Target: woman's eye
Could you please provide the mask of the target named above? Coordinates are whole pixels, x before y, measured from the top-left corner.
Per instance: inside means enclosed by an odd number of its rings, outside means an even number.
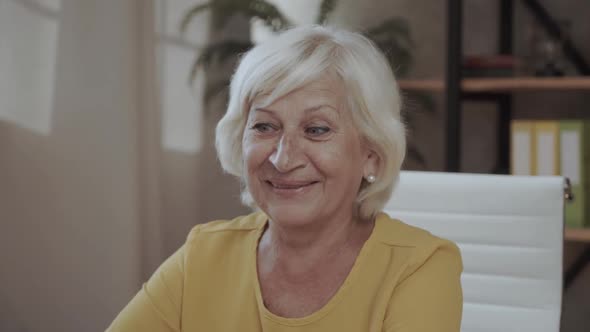
[[[306,129],[306,133],[311,136],[320,136],[329,132],[330,130],[330,128],[326,127],[309,127],[307,128]]]
[[[274,130],[274,128],[271,124],[267,123],[258,123],[251,127],[253,128],[250,129],[253,129],[260,133],[268,133]]]

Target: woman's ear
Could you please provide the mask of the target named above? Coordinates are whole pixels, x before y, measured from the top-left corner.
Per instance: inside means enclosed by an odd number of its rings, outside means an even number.
[[[363,169],[363,176],[365,179],[370,175],[377,176],[378,174],[379,168],[381,161],[379,155],[373,150],[368,150]]]

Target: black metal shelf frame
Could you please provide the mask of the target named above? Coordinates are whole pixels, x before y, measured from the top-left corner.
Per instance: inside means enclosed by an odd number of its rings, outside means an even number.
[[[461,89],[462,72],[461,67],[463,54],[462,43],[463,0],[447,0],[447,62],[445,86],[447,116],[446,121],[446,135],[445,139],[446,157],[445,168],[447,172],[461,172],[461,144],[462,100],[481,100],[497,102],[498,108],[497,149],[496,166],[492,173],[508,174],[510,161],[510,122],[512,118],[512,93],[480,93],[476,94],[464,93]],[[514,4],[512,0],[499,0],[499,23],[498,46],[499,54],[513,54],[513,32]],[[560,33],[559,26],[546,9],[536,0],[521,0],[525,6],[550,35],[558,38]],[[584,75],[590,75],[590,66],[570,39],[566,39],[564,43],[564,54],[574,65],[579,72]],[[564,280],[564,289],[568,288],[579,274],[590,262],[590,245],[585,250],[566,273]]]

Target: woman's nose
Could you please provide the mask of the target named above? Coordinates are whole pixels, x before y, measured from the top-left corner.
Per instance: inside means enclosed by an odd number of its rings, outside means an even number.
[[[305,165],[304,159],[296,137],[292,137],[291,135],[283,135],[279,141],[269,160],[279,172],[284,173],[294,170]]]

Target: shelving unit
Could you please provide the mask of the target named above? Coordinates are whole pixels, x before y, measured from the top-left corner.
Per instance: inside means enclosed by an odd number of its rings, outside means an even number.
[[[576,242],[581,242],[590,243],[590,228],[567,228],[566,227],[564,236],[567,241]]]
[[[590,67],[571,40],[565,40],[563,44],[564,55],[573,63],[582,76],[576,77],[552,77],[548,78],[530,77],[484,78],[464,78],[462,74],[463,52],[462,48],[463,20],[463,0],[447,0],[447,58],[446,75],[444,79],[404,80],[399,83],[402,89],[445,93],[447,115],[445,144],[446,152],[446,172],[460,172],[461,143],[462,101],[468,99],[492,101],[498,105],[497,152],[497,161],[492,173],[509,173],[510,122],[512,117],[512,93],[524,91],[549,91],[582,90],[590,91]],[[498,28],[498,54],[509,55],[513,53],[513,34],[514,2],[510,0],[498,0],[499,9]],[[521,2],[533,15],[550,35],[557,36],[561,33],[559,26],[546,9],[536,0],[521,0]]]
[[[590,90],[590,76],[583,76],[581,77],[567,77],[549,78],[527,77],[499,78],[467,78],[461,80],[461,90],[464,92],[483,93],[506,92],[531,91],[553,91]],[[445,91],[445,82],[441,79],[412,79],[408,80],[399,80],[400,89],[424,92],[439,92],[441,93]]]
[[[584,59],[571,40],[565,40],[563,44],[564,55],[572,62],[582,76],[576,77],[553,77],[549,78],[529,77],[483,78],[462,78],[462,61],[463,57],[462,42],[463,0],[447,0],[447,44],[446,75],[444,79],[399,80],[400,89],[424,92],[444,93],[446,110],[446,131],[445,144],[446,154],[445,169],[449,172],[460,172],[461,145],[462,100],[469,99],[491,101],[498,105],[497,151],[497,160],[493,173],[509,173],[510,125],[512,118],[512,93],[526,91],[566,91],[579,90],[590,91],[590,65]],[[513,53],[513,8],[514,4],[512,0],[498,0],[499,8],[498,54],[509,55]],[[590,261],[590,229],[581,229],[565,228],[565,241],[588,243],[584,252],[566,273],[564,280],[564,288],[567,288]],[[555,37],[560,34],[559,26],[546,9],[536,0],[521,0],[522,3],[545,28],[547,32]]]

